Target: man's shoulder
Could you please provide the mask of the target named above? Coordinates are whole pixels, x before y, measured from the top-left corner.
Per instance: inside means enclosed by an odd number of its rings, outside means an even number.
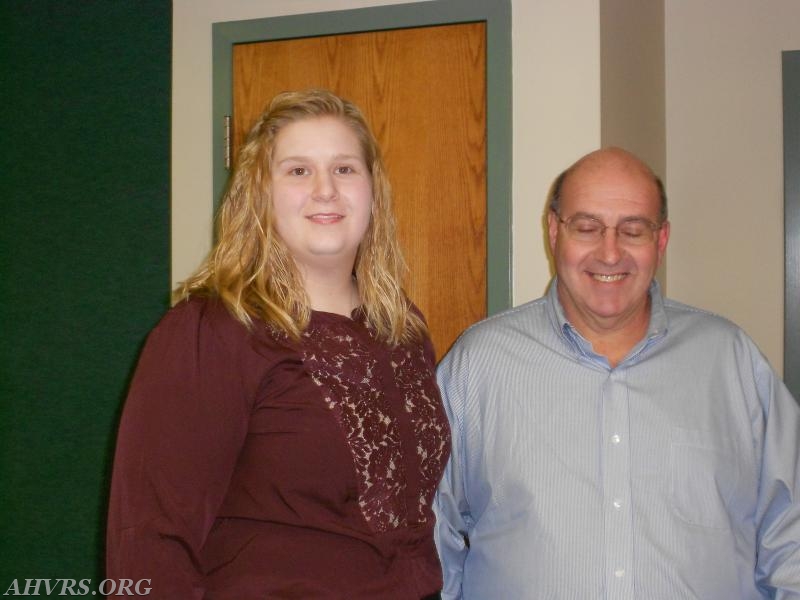
[[[468,327],[459,338],[456,344],[462,347],[467,346],[481,346],[490,340],[520,335],[529,336],[535,336],[545,331],[550,327],[547,306],[547,297],[542,297],[505,310],[490,316]]]
[[[755,356],[762,355],[755,342],[742,327],[725,317],[711,311],[670,299],[664,299],[664,305],[668,326],[669,335],[675,343],[682,343],[699,344],[709,352],[717,352],[725,348],[738,348],[748,354]]]
[[[669,298],[664,298],[664,309],[671,328],[678,327],[688,328],[695,331],[715,331],[721,333],[738,334],[743,332],[737,324],[723,316],[708,310],[694,306]]]

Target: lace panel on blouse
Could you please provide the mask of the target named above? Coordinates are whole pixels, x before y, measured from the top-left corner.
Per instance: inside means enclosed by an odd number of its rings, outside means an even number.
[[[444,466],[449,439],[448,430],[439,408],[439,398],[433,374],[424,359],[424,351],[421,345],[388,348],[367,337],[363,326],[357,330],[337,324],[313,324],[304,334],[303,360],[315,383],[320,386],[324,401],[343,431],[352,455],[358,479],[360,509],[371,530],[383,532],[428,520],[430,503]],[[419,493],[409,502],[407,498],[409,477],[405,470],[409,462],[403,460],[403,451],[416,453],[419,464]],[[400,432],[403,426],[396,416],[402,410],[413,437],[413,447],[404,448]],[[378,364],[378,359],[390,361],[390,366]],[[392,411],[391,402],[399,403]],[[406,439],[406,446],[410,446],[412,441]]]

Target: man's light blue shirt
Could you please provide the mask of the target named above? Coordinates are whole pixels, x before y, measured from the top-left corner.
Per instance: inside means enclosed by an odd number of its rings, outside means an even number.
[[[647,336],[613,369],[566,320],[552,282],[547,296],[483,321],[466,331],[442,362],[437,373],[452,429],[453,452],[437,497],[437,541],[445,578],[444,599],[489,600],[590,600],[599,599],[696,600],[800,599],[800,408],[749,337],[740,328],[721,317],[663,298],[656,282],[651,287],[651,317]]]

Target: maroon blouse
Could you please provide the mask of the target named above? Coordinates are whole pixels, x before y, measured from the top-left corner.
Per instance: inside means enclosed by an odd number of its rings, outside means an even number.
[[[261,326],[250,332],[214,300],[193,299],[170,310],[149,337],[137,368],[121,420],[112,482],[107,539],[107,578],[151,579],[151,599],[265,600],[271,598],[418,599],[441,588],[441,572],[433,541],[432,498],[450,451],[449,431],[434,376],[434,359],[430,343],[391,347],[374,340],[359,310],[351,318],[316,311],[299,345]]]

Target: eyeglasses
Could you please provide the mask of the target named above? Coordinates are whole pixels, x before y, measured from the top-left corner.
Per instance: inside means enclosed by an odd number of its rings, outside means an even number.
[[[657,224],[643,218],[634,217],[626,219],[614,226],[606,225],[598,219],[587,215],[578,214],[563,220],[556,212],[558,222],[564,225],[570,238],[576,241],[586,243],[598,243],[605,236],[606,230],[611,229],[615,231],[619,243],[632,246],[640,246],[652,243],[656,237],[656,233],[662,228],[663,223]]]

